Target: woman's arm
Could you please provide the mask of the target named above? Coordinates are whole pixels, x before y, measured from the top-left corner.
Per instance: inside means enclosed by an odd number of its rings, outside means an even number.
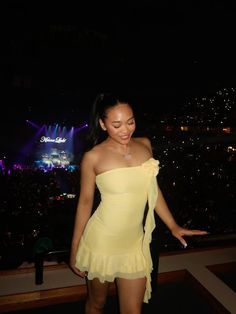
[[[158,196],[155,210],[158,215],[165,224],[170,230],[173,236],[177,238],[181,243],[184,247],[187,247],[187,244],[184,238],[184,236],[203,235],[207,234],[207,232],[206,231],[196,230],[191,230],[184,228],[180,227],[175,220],[170,210],[159,187],[158,188]]]
[[[75,273],[83,277],[84,277],[84,273],[79,271],[75,266],[77,252],[81,236],[88,221],[91,215],[93,204],[94,195],[95,187],[95,175],[93,167],[93,163],[91,157],[89,153],[86,153],[83,158],[81,164],[80,193],[76,211],[74,226],[73,234],[72,239],[70,257],[70,266]]]

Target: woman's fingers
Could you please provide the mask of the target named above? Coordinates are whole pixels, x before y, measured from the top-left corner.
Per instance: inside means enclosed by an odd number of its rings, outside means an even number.
[[[189,230],[185,229],[180,232],[184,235],[190,236],[195,235],[204,235],[208,233],[208,232],[200,230]]]
[[[87,274],[89,273],[81,271],[77,268],[75,266],[70,268],[72,269],[74,273],[83,278],[87,277]]]
[[[208,234],[208,232],[206,231],[194,229],[193,230],[189,229],[181,228],[181,227],[174,230],[173,229],[173,234],[181,243],[184,249],[185,248],[187,247],[187,243],[183,237],[186,236],[204,235]]]

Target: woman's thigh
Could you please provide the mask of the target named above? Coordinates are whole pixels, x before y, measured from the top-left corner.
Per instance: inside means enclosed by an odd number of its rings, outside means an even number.
[[[90,302],[94,303],[105,304],[106,300],[108,294],[109,284],[108,282],[102,283],[96,278],[92,279],[94,280],[87,280],[88,296]]]
[[[118,292],[120,309],[121,313],[141,313],[141,312],[143,301],[146,285],[146,279],[145,277],[143,278],[133,279],[129,279],[117,278],[116,280]]]

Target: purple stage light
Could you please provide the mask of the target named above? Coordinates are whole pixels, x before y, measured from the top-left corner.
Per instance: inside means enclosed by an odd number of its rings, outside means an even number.
[[[27,119],[26,122],[32,126],[37,129],[40,129],[41,127],[35,123]]]
[[[30,140],[30,141],[23,146],[20,153],[22,154],[20,155],[24,157],[29,155],[32,150],[34,144],[36,139],[38,139],[41,134],[44,130],[46,126],[44,125],[42,125]]]
[[[88,125],[86,122],[85,124],[80,127],[77,128],[73,131],[78,132],[83,129],[89,126]]]

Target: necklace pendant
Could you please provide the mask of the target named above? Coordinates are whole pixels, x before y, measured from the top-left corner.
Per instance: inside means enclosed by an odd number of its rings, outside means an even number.
[[[125,160],[130,160],[132,156],[129,152],[128,154],[126,154],[123,156]]]

